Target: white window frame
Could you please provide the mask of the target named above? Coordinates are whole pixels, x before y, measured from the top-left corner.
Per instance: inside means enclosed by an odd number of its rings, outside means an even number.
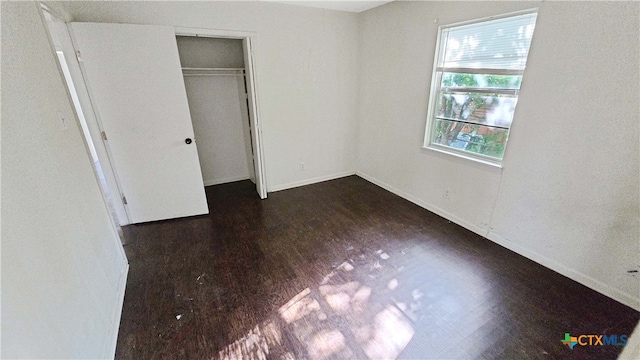
[[[442,78],[442,73],[447,72],[460,72],[481,74],[504,75],[517,75],[522,76],[524,82],[524,70],[490,69],[454,68],[442,68],[438,66],[441,55],[446,45],[442,43],[442,32],[447,29],[472,24],[533,13],[538,13],[538,8],[533,8],[524,10],[486,17],[455,23],[439,26],[437,35],[436,46],[434,57],[429,99],[424,141],[422,148],[493,166],[501,168],[503,159],[506,152],[509,133],[505,142],[505,151],[500,159],[482,154],[465,151],[437,143],[432,143],[432,136],[435,125],[435,112],[437,107],[438,95]],[[513,94],[519,97],[519,93],[520,89],[510,90],[505,89],[496,91],[492,90],[493,93],[508,93]],[[508,129],[510,132],[511,124]]]

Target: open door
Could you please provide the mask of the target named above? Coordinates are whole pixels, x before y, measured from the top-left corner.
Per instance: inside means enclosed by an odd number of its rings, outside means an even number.
[[[127,211],[132,224],[208,213],[208,209],[181,69],[173,27],[161,26],[118,24],[70,23],[70,30],[103,138],[109,149]]]
[[[248,101],[251,135],[252,139],[255,173],[255,182],[257,191],[261,199],[265,199],[267,196],[266,182],[263,164],[262,141],[262,135],[258,115],[256,95],[255,77],[251,39],[248,37],[243,39],[244,54],[245,60],[245,68],[248,96]]]

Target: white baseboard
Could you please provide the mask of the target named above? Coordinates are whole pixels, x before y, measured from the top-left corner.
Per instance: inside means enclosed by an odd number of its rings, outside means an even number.
[[[231,177],[219,179],[204,180],[204,186],[210,186],[215,185],[232,182],[244,180],[248,180],[250,176],[239,176],[237,177]]]
[[[118,285],[116,300],[117,301],[112,318],[112,322],[110,328],[111,333],[108,342],[107,347],[105,354],[105,358],[114,359],[115,357],[120,322],[123,308],[126,285],[127,281],[127,277],[129,269],[129,264],[125,262],[125,265],[121,273]]]
[[[401,197],[419,206],[459,225],[469,230],[482,236],[486,235],[487,230],[477,225],[468,222],[456,216],[455,215],[440,208],[429,204],[407,193],[402,191],[363,172],[356,172],[356,175]]]
[[[595,279],[576,270],[566,266],[537,252],[530,250],[511,241],[494,232],[490,231],[486,237],[492,241],[537,263],[571,279],[585,286],[617,301],[634,309],[640,312],[640,299],[612,287],[607,284]]]
[[[486,238],[491,241],[531,260],[577,282],[636,310],[640,311],[640,298],[638,298],[614,288],[602,282],[531,250],[527,249],[492,232],[470,223],[452,214],[437,207],[430,205],[419,199],[377,179],[365,173],[360,172],[356,172],[356,175],[397,195],[409,201],[472,231]]]
[[[325,181],[331,180],[348,176],[354,175],[357,173],[354,171],[348,171],[344,172],[314,178],[278,185],[272,186],[268,188],[268,192],[274,192],[293,188]]]

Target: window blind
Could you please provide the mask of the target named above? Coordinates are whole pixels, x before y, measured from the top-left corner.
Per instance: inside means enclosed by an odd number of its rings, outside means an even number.
[[[444,68],[500,69],[515,70],[524,70],[535,25],[537,13],[524,14],[476,23],[450,27],[442,30],[441,39],[444,50],[440,52],[439,67]]]

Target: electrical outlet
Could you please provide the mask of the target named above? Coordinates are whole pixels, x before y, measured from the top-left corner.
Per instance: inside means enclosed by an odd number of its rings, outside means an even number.
[[[443,198],[445,199],[449,199],[450,194],[450,190],[449,189],[445,189],[443,194]]]
[[[299,167],[300,171],[304,171],[305,169],[305,164],[304,162],[300,162],[299,165]]]

